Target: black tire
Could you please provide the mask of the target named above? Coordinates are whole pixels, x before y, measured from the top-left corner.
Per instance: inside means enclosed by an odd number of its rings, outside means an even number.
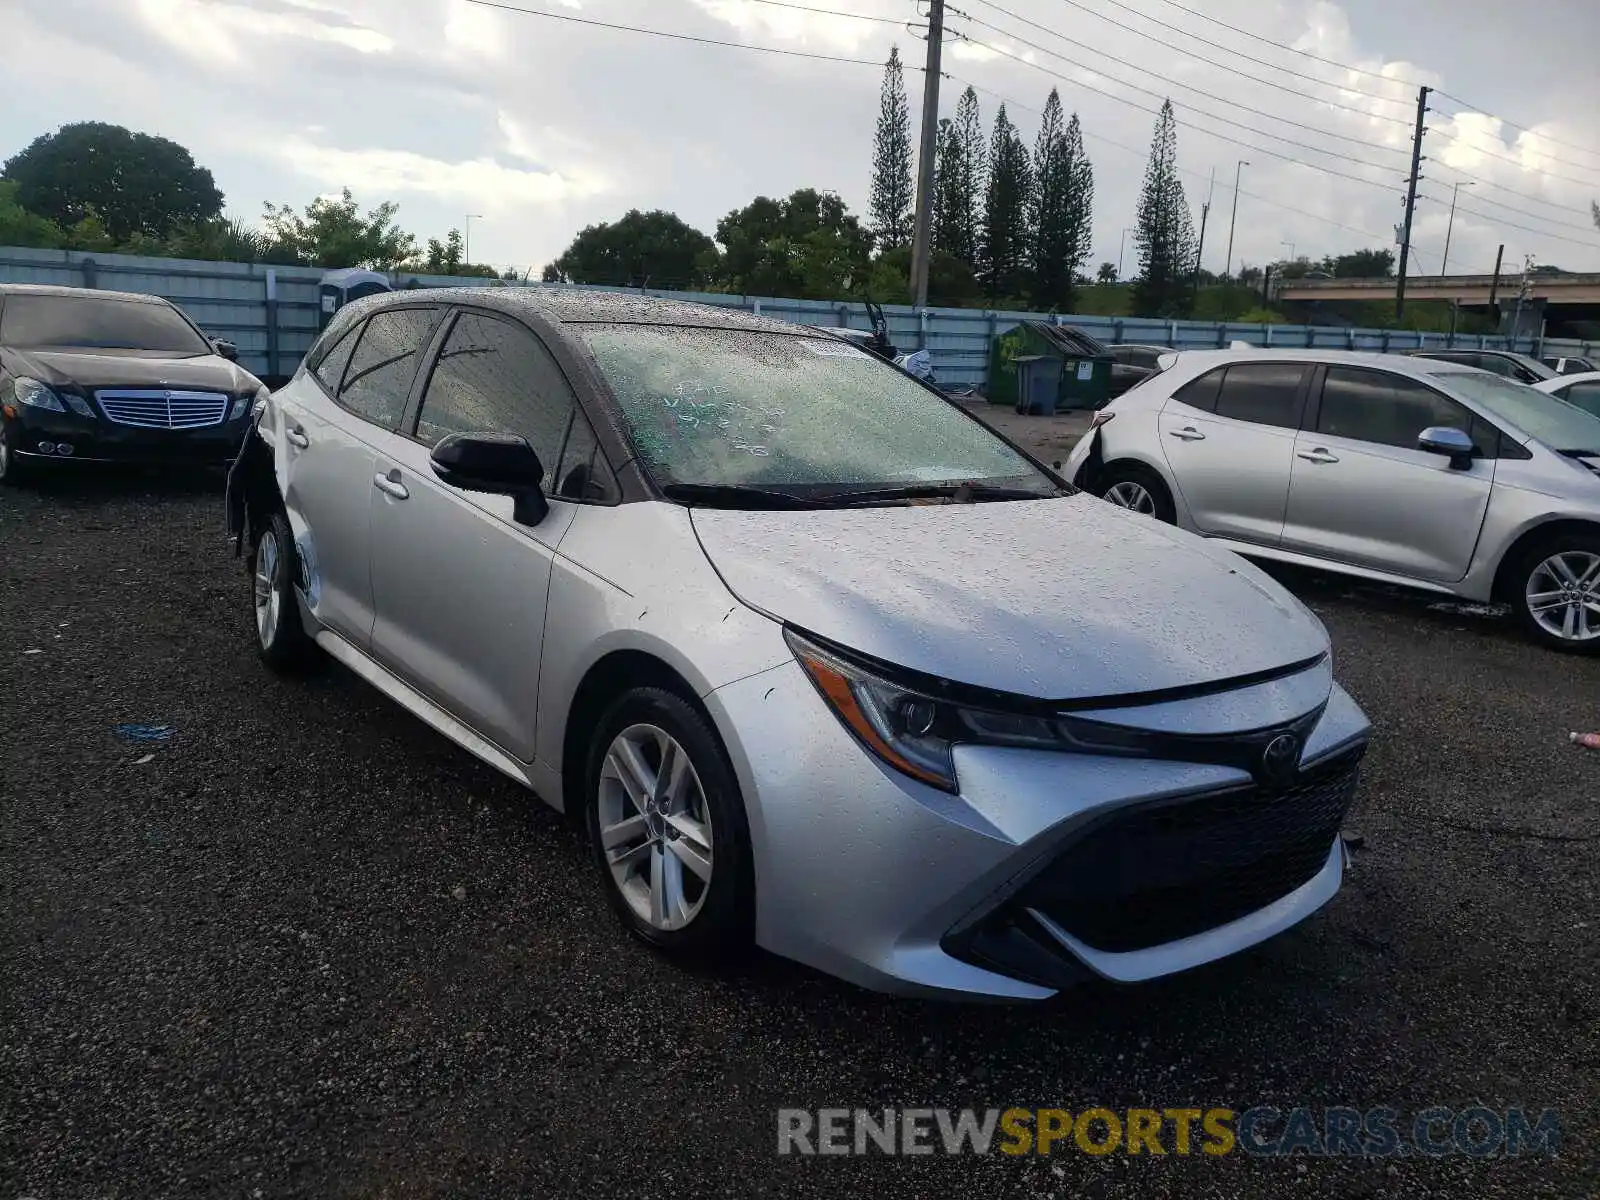
[[[17,456],[4,419],[0,417],[0,485],[9,486],[20,486],[26,483],[31,473],[29,464]]]
[[[754,874],[748,823],[738,783],[724,750],[708,719],[681,696],[659,687],[639,687],[624,694],[610,706],[597,725],[588,753],[584,795],[584,820],[594,856],[609,902],[627,929],[640,940],[675,958],[701,966],[725,965],[741,958],[753,943],[755,903]],[[634,870],[649,872],[660,844],[661,870],[674,869],[684,881],[679,887],[698,905],[692,915],[677,928],[661,928],[634,909],[617,878],[602,839],[602,806],[620,806],[629,803],[618,782],[606,774],[606,760],[618,735],[639,727],[651,727],[668,735],[687,755],[699,784],[698,795],[710,824],[710,881],[702,884],[680,863],[674,864],[662,838],[653,838],[649,828],[640,832],[647,846],[634,857]],[[628,881],[637,901],[649,902],[649,877]],[[619,810],[634,819],[641,815],[635,806]],[[676,831],[666,833],[677,841]]]
[[[1108,499],[1108,493],[1120,485],[1131,485],[1140,488],[1150,499],[1151,507],[1146,511],[1157,519],[1172,525],[1176,520],[1175,507],[1172,497],[1164,482],[1156,472],[1142,464],[1131,462],[1113,462],[1104,467],[1095,483],[1096,493],[1113,504],[1118,501]],[[1132,507],[1125,503],[1120,507]]]
[[[1533,543],[1518,558],[1506,583],[1506,596],[1519,623],[1530,639],[1548,648],[1566,653],[1594,655],[1600,653],[1600,632],[1584,641],[1559,636],[1540,623],[1528,602],[1528,590],[1535,574],[1551,557],[1562,554],[1580,554],[1600,557],[1600,533],[1576,532],[1556,535]],[[1591,609],[1586,614],[1590,629],[1600,631],[1600,617]],[[1595,603],[1600,604],[1600,583],[1590,581],[1588,590]],[[1547,587],[1559,586],[1547,578]],[[1582,599],[1581,591],[1574,596]]]
[[[270,670],[283,675],[301,675],[320,663],[322,657],[315,643],[303,627],[293,585],[298,560],[292,530],[282,510],[271,513],[256,532],[251,553],[252,614],[258,653]],[[274,616],[270,620],[263,617],[263,605],[275,600]]]

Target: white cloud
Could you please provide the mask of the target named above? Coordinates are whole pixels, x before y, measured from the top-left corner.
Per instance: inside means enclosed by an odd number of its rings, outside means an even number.
[[[151,30],[200,63],[211,67],[241,64],[256,38],[297,38],[325,42],[367,55],[392,53],[396,45],[389,36],[349,20],[340,11],[302,0],[283,0],[285,7],[267,11],[246,4],[231,4],[224,0],[138,0],[137,12]]]
[[[611,187],[606,179],[588,170],[569,172],[524,170],[507,167],[488,157],[452,162],[402,150],[371,149],[347,150],[321,146],[305,140],[291,140],[273,147],[274,152],[294,169],[319,184],[335,188],[348,186],[359,195],[403,197],[406,193],[418,193],[440,200],[469,203],[500,211],[522,205],[546,206],[604,195]]]

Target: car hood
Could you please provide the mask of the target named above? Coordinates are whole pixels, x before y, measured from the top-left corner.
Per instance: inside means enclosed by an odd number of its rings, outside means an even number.
[[[251,374],[219,355],[172,357],[147,352],[66,350],[13,349],[9,352],[13,373],[34,377],[53,387],[74,386],[88,393],[101,388],[165,388],[236,393],[253,390],[260,385]]]
[[[694,509],[693,522],[706,554],[733,593],[746,604],[811,633],[880,660],[963,683],[1043,699],[1087,699],[1214,684],[1304,661],[1328,650],[1326,631],[1308,609],[1258,568],[1189,534],[1080,493],[1059,499],[967,505],[919,505],[794,512]]]

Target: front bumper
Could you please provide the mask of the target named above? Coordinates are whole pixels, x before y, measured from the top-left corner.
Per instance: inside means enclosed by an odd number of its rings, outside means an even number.
[[[705,701],[724,733],[749,813],[757,882],[757,939],[767,949],[876,990],[935,997],[1034,1001],[1092,976],[1129,983],[1181,971],[1237,952],[1291,927],[1323,905],[1340,887],[1344,857],[1337,833],[1355,781],[1319,809],[1316,820],[1289,823],[1288,843],[1222,823],[1208,826],[1195,843],[1215,877],[1179,877],[1184,858],[1169,834],[1158,873],[1131,881],[1088,869],[1096,829],[1117,828],[1153,806],[1191,815],[1199,802],[1248,793],[1254,785],[1245,772],[1225,766],[973,746],[956,749],[962,795],[951,796],[892,772],[864,753],[825,706],[797,664],[785,664],[712,692]],[[1368,732],[1366,718],[1336,685],[1300,760],[1306,766],[1360,754]],[[1230,887],[1229,872],[1254,870],[1255,860],[1286,849],[1296,856],[1292,865],[1245,888]],[[1171,920],[1185,888],[1209,901],[1200,928]],[[1055,892],[1072,891],[1074,871],[1102,907],[1090,921]],[[1119,905],[1146,925],[1144,936],[1107,936]],[[1137,840],[1123,844],[1116,868],[1138,874],[1143,867]],[[1165,886],[1179,891],[1155,900],[1166,914],[1151,916],[1151,893]]]
[[[105,419],[17,406],[17,417],[6,419],[8,439],[14,453],[31,461],[109,463],[148,465],[222,465],[234,459],[250,420],[248,408],[240,418],[197,429],[166,430],[120,425]],[[54,447],[69,445],[70,453],[61,455]],[[53,449],[41,449],[41,442]]]

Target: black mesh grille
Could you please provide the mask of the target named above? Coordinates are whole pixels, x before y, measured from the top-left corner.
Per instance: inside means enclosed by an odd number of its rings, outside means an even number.
[[[1124,810],[1090,827],[1020,892],[1014,904],[1039,910],[1086,945],[1109,952],[1137,950],[1191,936],[1257,911],[1307,882],[1324,865],[1355,792],[1362,748],[1304,773],[1288,789],[1273,791],[1253,786]]]

